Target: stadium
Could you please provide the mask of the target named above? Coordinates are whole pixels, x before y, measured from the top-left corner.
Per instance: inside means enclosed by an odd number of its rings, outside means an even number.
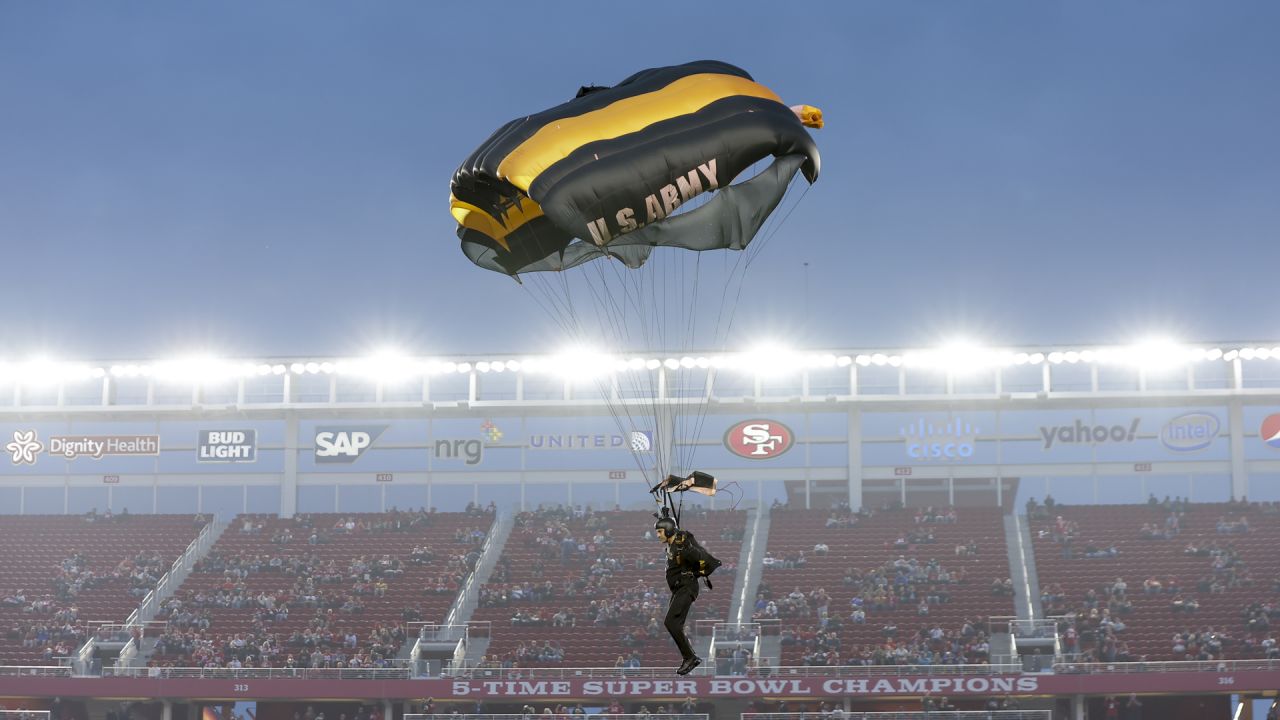
[[[1271,626],[1280,579],[1280,347],[1257,342],[1080,347],[784,350],[697,354],[422,357],[387,352],[376,356],[19,363],[0,366],[0,441],[4,443],[0,567],[0,701],[6,718],[191,720],[224,718],[389,720],[455,714],[518,717],[580,713],[691,718],[836,718],[1263,717],[1280,686],[1280,653]],[[662,453],[690,456],[720,483],[720,493],[682,502],[684,521],[724,563],[689,623],[698,653],[712,660],[683,678],[671,673],[677,658],[660,623],[666,603],[645,458]],[[619,403],[652,409],[693,400],[705,411],[693,429],[672,433],[660,413],[616,412]],[[628,395],[626,374],[644,374],[659,391],[651,398]]]

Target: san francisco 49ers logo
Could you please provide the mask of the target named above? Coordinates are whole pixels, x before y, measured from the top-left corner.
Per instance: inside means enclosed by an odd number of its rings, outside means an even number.
[[[733,453],[744,458],[760,460],[776,457],[790,449],[794,442],[794,436],[790,428],[778,421],[762,419],[753,419],[736,424],[726,432],[724,440],[725,446]]]

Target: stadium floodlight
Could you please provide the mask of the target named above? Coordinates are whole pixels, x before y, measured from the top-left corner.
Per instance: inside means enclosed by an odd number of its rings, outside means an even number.
[[[192,356],[170,360],[158,361],[150,366],[150,375],[159,382],[201,385],[220,383],[253,375],[258,370],[255,364],[239,361],[228,361],[206,356]],[[139,374],[148,375],[147,365],[139,368]]]
[[[1038,352],[1030,354],[1027,361],[1036,366],[1046,361],[1046,357],[1043,353]]]
[[[695,359],[689,356],[681,357],[679,363],[681,368],[689,369],[694,367],[696,363]]]
[[[522,368],[522,362],[515,360],[510,360],[505,362],[506,370],[513,372],[519,372]]]
[[[615,366],[615,358],[590,347],[582,346],[578,346],[569,348],[554,355],[546,370],[571,380],[587,380],[612,371]]]
[[[487,373],[490,371],[491,367],[490,363],[487,361],[478,361],[475,365],[476,371],[482,373]]]
[[[866,367],[870,365],[872,361],[870,355],[860,354],[856,356],[855,361],[859,366]]]
[[[645,361],[645,368],[649,370],[655,370],[661,367],[661,361],[652,358]]]
[[[998,355],[992,351],[986,350],[971,341],[960,340],[951,342],[936,351],[925,353],[926,364],[954,375],[962,375],[991,367],[998,363]]]
[[[277,376],[285,374],[286,370],[286,366],[282,364],[274,364],[271,369],[272,374]]]
[[[696,366],[702,369],[708,369],[711,365],[711,360],[706,357],[701,356],[696,358],[695,362]]]
[[[1166,338],[1154,338],[1145,340],[1117,350],[1113,357],[1115,363],[1131,365],[1150,372],[1165,370],[1185,364],[1190,358],[1188,349]]]
[[[888,362],[888,358],[885,354],[881,353],[876,353],[871,356],[871,360],[872,364],[879,366],[883,366]]]
[[[397,350],[388,348],[380,350],[369,356],[348,361],[340,361],[334,366],[337,374],[358,376],[377,383],[390,384],[398,383],[419,376],[423,373],[423,367],[420,362]]]
[[[44,387],[87,380],[93,377],[94,367],[87,364],[55,361],[44,358],[34,358],[23,363],[7,364],[0,364],[0,381],[35,387]]]
[[[770,343],[766,343],[758,346],[749,351],[739,354],[736,358],[741,369],[759,376],[777,376],[799,369],[802,364],[802,359],[792,350]]]
[[[842,368],[847,367],[853,362],[853,357],[846,355],[842,355],[837,358],[836,362],[837,366]]]
[[[1224,361],[1231,362],[1235,360],[1239,357],[1239,351],[1233,349],[1223,353],[1222,358]]]

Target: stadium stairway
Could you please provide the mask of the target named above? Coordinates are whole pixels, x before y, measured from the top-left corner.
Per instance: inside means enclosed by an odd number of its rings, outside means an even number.
[[[749,540],[743,543],[739,560],[739,568],[744,569],[737,574],[728,618],[730,622],[751,623],[754,600],[763,574],[763,560],[768,543],[771,524],[771,515],[766,507],[757,507],[747,521],[750,527]],[[781,638],[776,634],[762,634],[758,647],[759,654],[755,661],[763,665],[778,666],[781,656]],[[700,637],[696,650],[704,657],[713,657],[709,637],[704,643]]]
[[[1038,610],[1038,582],[1035,575],[1034,560],[1029,529],[1025,516],[1018,516],[1015,512],[1004,516],[1004,521],[1010,578],[1013,582],[1015,610],[1018,618],[1022,620],[1034,619],[1041,616]],[[993,637],[992,641],[993,647],[996,641]]]
[[[514,526],[514,513],[499,511],[484,545],[475,569],[463,586],[446,616],[445,625],[453,626],[466,625],[470,620],[478,604],[479,589],[490,579]],[[477,664],[487,651],[490,640],[486,637],[469,637],[466,646],[465,663],[470,666]],[[410,635],[397,657],[419,659],[421,637]]]
[[[747,536],[751,539],[742,544],[738,565],[742,569],[737,575],[733,589],[732,600],[728,617],[731,622],[750,622],[755,593],[761,579],[763,568],[764,549],[767,545],[770,522],[770,514],[763,508],[756,508],[748,519],[748,523],[752,528]]]
[[[490,579],[514,526],[514,514],[500,511],[483,548],[475,570],[463,587],[446,617],[445,625],[465,625],[470,619],[478,605],[479,589]]]
[[[163,601],[173,595],[196,563],[206,556],[228,524],[214,517],[200,532],[141,602],[123,624],[128,627],[144,626],[153,619]],[[77,673],[99,672],[103,653],[118,653],[117,666],[140,666],[142,657],[148,657],[155,646],[156,639],[142,634],[141,638],[133,638],[126,629],[113,635],[91,636],[75,651]]]

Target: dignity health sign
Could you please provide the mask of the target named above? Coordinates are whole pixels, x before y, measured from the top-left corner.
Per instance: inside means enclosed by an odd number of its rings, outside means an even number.
[[[107,456],[155,456],[160,454],[160,439],[158,435],[60,435],[41,439],[36,430],[15,430],[5,447],[14,465],[34,464],[40,454],[74,460],[83,457],[99,460]]]

